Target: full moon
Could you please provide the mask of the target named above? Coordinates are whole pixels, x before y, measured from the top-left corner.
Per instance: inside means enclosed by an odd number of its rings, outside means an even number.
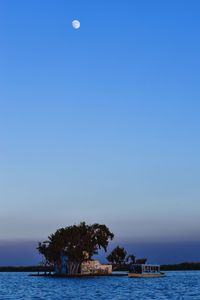
[[[80,27],[80,21],[78,20],[73,20],[72,23],[72,27],[75,29],[79,29]]]

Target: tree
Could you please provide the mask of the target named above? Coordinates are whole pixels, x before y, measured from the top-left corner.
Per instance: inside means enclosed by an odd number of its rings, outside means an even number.
[[[126,250],[122,247],[117,246],[107,257],[107,260],[113,264],[121,265],[122,264],[126,261],[125,260],[127,254]]]
[[[135,264],[136,258],[136,256],[132,255],[128,255],[126,258],[126,262],[129,264]]]
[[[107,252],[107,247],[110,240],[114,239],[114,234],[108,229],[106,225],[100,224],[87,225],[84,221],[78,225],[69,226],[67,227],[58,229],[57,231],[49,236],[47,242],[39,243],[38,249],[40,254],[44,255],[47,261],[51,263],[55,263],[56,262],[59,269],[61,272],[62,260],[62,256],[67,256],[68,260],[67,267],[69,274],[75,274],[79,272],[80,266],[83,261],[91,259],[94,254],[98,254],[98,250],[102,248]]]
[[[47,246],[48,242],[46,242],[40,243],[39,241],[37,249],[39,251],[39,255],[40,253],[44,258],[43,262],[42,260],[42,265],[44,265],[44,267],[50,266],[51,265],[51,261],[49,255],[49,247]],[[46,273],[46,268],[45,270],[45,275]]]

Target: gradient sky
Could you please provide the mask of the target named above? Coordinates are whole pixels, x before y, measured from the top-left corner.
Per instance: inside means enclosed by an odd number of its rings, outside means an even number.
[[[57,0],[7,0],[0,2],[0,205],[0,248],[14,241],[36,241],[45,238],[57,228],[81,221],[106,223],[116,235],[116,240],[132,246],[144,243],[155,243],[159,260],[159,244],[163,252],[163,243],[168,243],[172,250],[164,254],[170,261],[173,256],[173,245],[179,243],[183,249],[191,243],[191,250],[184,259],[198,260],[198,256],[192,256],[200,241],[200,137],[200,57],[200,1],[118,0]],[[81,22],[81,30],[74,30],[71,25],[72,20],[78,18]],[[144,246],[139,254],[144,252],[149,247]]]

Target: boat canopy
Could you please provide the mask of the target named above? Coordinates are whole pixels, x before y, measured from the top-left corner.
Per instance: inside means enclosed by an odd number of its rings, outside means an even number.
[[[144,264],[133,264],[131,267],[131,272],[142,274],[145,273],[159,273],[160,271],[160,265],[156,265]]]

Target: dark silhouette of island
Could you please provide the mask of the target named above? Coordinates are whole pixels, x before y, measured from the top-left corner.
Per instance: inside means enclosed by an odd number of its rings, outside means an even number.
[[[164,271],[185,271],[200,270],[200,262],[185,262],[177,264],[161,265],[161,269]]]

